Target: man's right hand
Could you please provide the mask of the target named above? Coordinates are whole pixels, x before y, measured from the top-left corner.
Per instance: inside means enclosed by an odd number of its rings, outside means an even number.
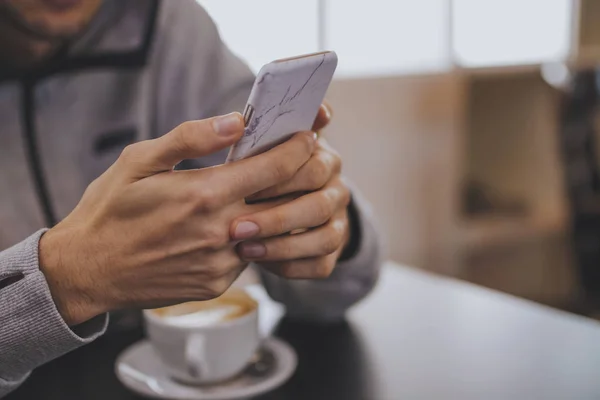
[[[240,138],[244,130],[242,115],[235,113],[223,117],[184,123],[163,137],[134,144],[126,148],[117,162],[89,186],[79,204],[71,214],[43,236],[40,242],[40,268],[45,275],[58,310],[69,325],[76,325],[108,311],[126,308],[152,308],[193,300],[206,300],[220,295],[229,287],[247,265],[237,254],[229,238],[229,226],[235,218],[260,209],[261,205],[246,205],[244,199],[250,195],[288,180],[308,161],[315,147],[315,136],[310,132],[300,133],[289,141],[264,154],[234,163],[194,171],[175,171],[173,167],[183,160],[205,156],[230,146]]]

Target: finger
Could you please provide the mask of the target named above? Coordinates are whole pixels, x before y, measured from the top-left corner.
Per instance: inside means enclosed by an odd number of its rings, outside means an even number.
[[[134,167],[129,169],[129,174],[134,177],[146,177],[157,173],[171,170],[181,161],[205,156],[230,146],[242,136],[244,128],[243,117],[238,112],[227,115],[203,120],[185,122],[162,137],[134,144],[126,148],[121,156],[120,160]]]
[[[182,280],[183,287],[196,288],[197,294],[202,295],[206,298],[217,297],[227,290],[245,269],[248,265],[247,261],[241,260],[239,256],[232,247],[214,254],[212,257],[207,258],[206,254],[201,254],[197,253],[193,255],[184,272],[180,273]]]
[[[341,172],[342,163],[341,158],[338,153],[331,149],[324,139],[318,139],[317,149],[311,158],[298,172],[291,180],[282,183],[276,186],[269,188],[249,197],[249,201],[255,201],[274,198],[292,193],[314,191],[322,188],[329,182],[334,175]]]
[[[319,131],[323,129],[328,126],[331,120],[332,114],[330,106],[326,103],[323,103],[320,107],[316,118],[314,122],[312,130],[315,131]]]
[[[227,291],[240,276],[244,271],[249,264],[245,264],[240,266],[233,269],[226,275],[219,280],[215,282],[214,293],[214,297],[218,297]]]
[[[260,264],[261,267],[278,276],[288,279],[325,279],[331,276],[337,264],[338,254],[335,253],[327,256],[293,261],[281,263],[270,263]]]
[[[203,174],[204,178],[202,184],[211,190],[214,198],[222,204],[229,204],[243,199],[257,192],[291,179],[304,164],[310,159],[315,147],[315,136],[313,132],[301,132],[282,144],[262,154],[246,159],[216,167],[208,171],[199,171],[210,173],[209,177]]]
[[[243,242],[238,245],[238,253],[240,257],[248,261],[265,262],[278,262],[326,256],[334,253],[344,246],[348,225],[347,218],[345,213],[338,213],[338,216],[322,227],[299,234],[280,236],[261,241]]]
[[[299,229],[313,228],[325,224],[339,210],[345,210],[350,200],[350,192],[340,179],[337,179],[322,190],[308,194],[286,204],[270,209],[236,219],[231,225],[231,235],[234,240],[246,240],[252,238],[263,238],[281,235]]]

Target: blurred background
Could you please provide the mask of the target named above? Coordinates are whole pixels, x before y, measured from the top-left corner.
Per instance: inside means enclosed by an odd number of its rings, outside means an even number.
[[[270,0],[200,0],[219,25],[224,41],[256,71],[264,64],[274,59],[322,50],[336,50],[341,62],[328,98],[335,111],[334,122],[325,134],[344,157],[346,173],[373,203],[387,237],[389,255],[394,261],[470,281],[556,307],[586,313],[593,309],[600,286],[600,184],[596,151],[596,108],[598,79],[593,65],[600,59],[600,0],[313,0],[293,1]]]

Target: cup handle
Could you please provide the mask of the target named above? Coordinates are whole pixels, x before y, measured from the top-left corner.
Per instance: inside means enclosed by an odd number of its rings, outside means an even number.
[[[208,374],[208,370],[205,347],[205,340],[203,336],[199,335],[191,335],[187,338],[185,350],[185,356],[187,371],[192,378],[200,379]]]

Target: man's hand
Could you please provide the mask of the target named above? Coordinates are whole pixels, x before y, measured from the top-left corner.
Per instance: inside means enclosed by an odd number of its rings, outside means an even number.
[[[322,139],[318,139],[317,148],[308,162],[289,180],[262,191],[251,197],[252,200],[270,199],[288,195],[303,194],[294,200],[270,209],[236,219],[232,225],[232,237],[236,240],[244,240],[238,247],[239,254],[243,259],[256,262],[270,271],[281,276],[298,279],[325,278],[331,274],[350,237],[347,208],[350,200],[350,192],[341,177],[341,157]],[[313,129],[317,131],[329,123],[330,113],[327,106],[322,106]]]
[[[188,301],[209,299],[220,295],[228,288],[247,265],[239,256],[230,240],[229,229],[234,218],[264,209],[265,205],[247,205],[243,199],[252,194],[287,181],[295,175],[310,158],[315,148],[314,133],[302,133],[267,153],[235,163],[193,171],[176,171],[173,167],[183,160],[205,156],[232,145],[243,135],[243,120],[239,113],[223,117],[185,123],[163,137],[129,146],[111,168],[89,186],[78,206],[66,219],[45,234],[40,241],[40,267],[46,277],[58,310],[69,325],[78,324],[104,312],[125,308],[150,308]]]

